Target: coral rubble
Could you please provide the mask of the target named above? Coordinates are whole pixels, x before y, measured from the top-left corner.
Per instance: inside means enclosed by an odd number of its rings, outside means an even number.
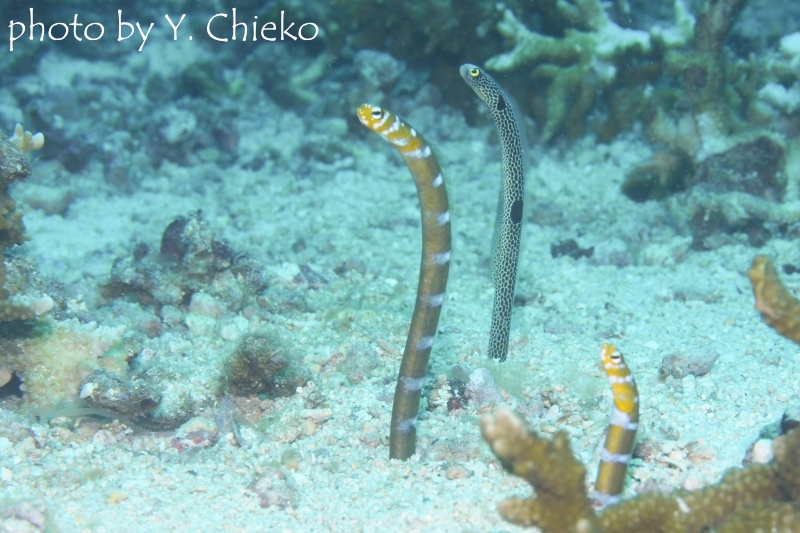
[[[298,356],[284,345],[276,335],[264,332],[248,335],[241,340],[235,352],[228,373],[228,384],[235,395],[266,394],[273,396],[290,396],[299,387],[304,385],[308,378],[307,372],[297,367]]]

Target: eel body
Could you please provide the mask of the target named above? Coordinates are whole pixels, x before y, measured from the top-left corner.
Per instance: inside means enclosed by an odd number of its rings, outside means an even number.
[[[424,375],[426,371],[444,299],[450,263],[451,243],[451,228],[448,198],[441,166],[430,146],[415,129],[387,110],[377,106],[362,104],[357,111],[357,115],[362,124],[384,138],[399,151],[411,173],[417,189],[421,211],[422,233],[422,254],[416,302],[401,364],[394,397],[390,433],[390,457],[405,460],[415,453],[416,424]]]
[[[464,64],[460,69],[461,76],[487,106],[499,132],[502,160],[503,178],[493,241],[492,274],[495,288],[488,353],[490,357],[503,361],[507,357],[511,318],[517,273],[523,211],[524,181],[524,164],[522,140],[514,109],[509,98],[495,80],[474,64]]]
[[[639,403],[638,392],[635,381],[620,352],[612,344],[604,344],[601,350],[601,363],[611,385],[613,396],[613,409],[606,435],[595,485],[594,499],[600,507],[618,502],[621,498],[621,494],[637,431],[639,419]]]

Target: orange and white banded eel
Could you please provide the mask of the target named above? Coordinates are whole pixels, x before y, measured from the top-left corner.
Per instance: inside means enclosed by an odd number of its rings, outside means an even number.
[[[396,148],[403,158],[411,173],[417,189],[421,211],[422,233],[422,254],[416,302],[397,381],[394,398],[390,430],[390,458],[405,460],[415,453],[416,425],[422,387],[444,299],[449,270],[451,250],[451,229],[448,197],[441,166],[430,146],[416,130],[394,114],[378,106],[363,104],[357,109],[357,115],[362,124],[381,136]]]
[[[594,501],[601,507],[618,502],[621,498],[621,494],[637,431],[639,418],[639,403],[638,392],[635,381],[620,352],[612,344],[604,344],[601,350],[601,362],[610,383],[613,395],[613,409],[606,435],[595,485]]]

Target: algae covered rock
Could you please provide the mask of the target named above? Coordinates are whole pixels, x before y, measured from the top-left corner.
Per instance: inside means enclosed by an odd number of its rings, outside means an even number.
[[[734,191],[740,191],[755,196],[775,201],[782,199],[787,183],[785,168],[786,158],[782,144],[768,136],[762,135],[751,141],[738,144],[730,150],[711,155],[699,164],[697,171],[690,185],[701,184],[708,190],[716,193]]]
[[[787,189],[788,179],[786,167],[787,154],[783,145],[771,136],[762,135],[749,139],[743,139],[726,150],[710,155],[698,164],[694,175],[687,180],[688,190],[669,198],[666,206],[681,233],[693,235],[693,249],[714,249],[730,241],[730,234],[743,233],[751,246],[760,246],[776,232],[785,230],[795,224],[799,207],[797,202],[781,202]]]
[[[288,396],[293,394],[297,388],[305,384],[308,378],[307,372],[297,367],[297,354],[292,350],[274,333],[263,332],[248,335],[241,340],[233,356],[228,375],[228,382],[231,390],[235,395],[265,394],[269,396]]]
[[[140,243],[134,247],[130,255],[118,258],[114,261],[109,278],[101,288],[103,296],[111,300],[125,298],[136,299],[141,305],[152,306],[159,310],[167,306],[180,306],[189,303],[195,293],[204,292],[216,298],[232,311],[238,311],[254,300],[266,286],[260,268],[244,254],[236,251],[218,237],[201,212],[197,211],[175,219],[164,229],[158,253],[151,253],[147,245]]]

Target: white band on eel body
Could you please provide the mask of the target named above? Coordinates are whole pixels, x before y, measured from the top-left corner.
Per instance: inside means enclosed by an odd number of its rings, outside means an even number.
[[[427,145],[423,147],[404,154],[407,157],[418,159],[419,158],[426,158],[430,156],[432,152],[430,148]]]
[[[611,452],[603,448],[601,455],[601,461],[609,463],[613,463],[628,464],[631,458],[631,454],[622,454]]]
[[[609,422],[610,425],[616,426],[626,430],[633,431],[638,429],[638,422],[633,422],[628,414],[616,408],[613,408],[611,416]]]
[[[450,259],[450,251],[431,255],[431,259],[433,263],[438,265],[447,264]]]
[[[434,340],[434,336],[425,336],[421,337],[417,346],[417,349],[421,351],[431,348]]]
[[[399,130],[402,125],[402,121],[396,117],[393,117],[394,119],[393,123],[390,126],[384,133],[386,134],[390,134],[395,132]]]
[[[396,146],[406,146],[409,142],[410,141],[406,138],[402,137],[400,138],[390,139],[386,139],[391,143]]]
[[[406,376],[402,376],[401,381],[406,391],[416,391],[422,389],[423,379],[421,378],[413,378]]]
[[[398,431],[404,432],[408,432],[414,430],[417,422],[416,418],[411,418],[400,422],[396,427]]]
[[[439,294],[433,295],[428,298],[428,303],[430,307],[438,307],[442,305],[445,296],[444,292]]]

